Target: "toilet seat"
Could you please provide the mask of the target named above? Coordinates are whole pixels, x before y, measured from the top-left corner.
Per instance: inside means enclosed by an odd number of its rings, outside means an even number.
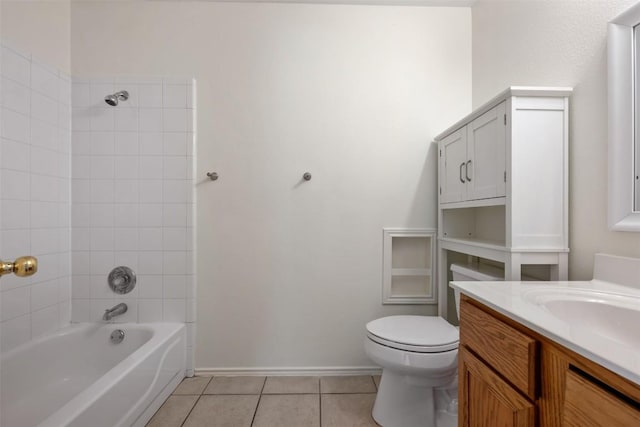
[[[418,353],[439,353],[458,349],[459,343],[459,330],[441,317],[433,316],[390,316],[369,322],[366,326],[368,338],[377,343],[391,348]]]

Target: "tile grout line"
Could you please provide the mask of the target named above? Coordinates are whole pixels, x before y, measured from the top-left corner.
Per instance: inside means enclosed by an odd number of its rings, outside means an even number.
[[[251,422],[250,426],[253,426],[254,424],[257,413],[258,408],[262,397],[262,394],[266,385],[266,383],[268,376],[265,376],[265,378],[262,387],[258,396],[259,396],[258,401],[256,405],[253,416]]]
[[[198,395],[198,399],[196,400],[184,419],[180,425],[180,427],[184,426],[184,425],[191,414],[200,400],[203,395],[204,392],[211,381],[212,381],[213,377],[211,377],[205,386],[202,390],[202,392]]]

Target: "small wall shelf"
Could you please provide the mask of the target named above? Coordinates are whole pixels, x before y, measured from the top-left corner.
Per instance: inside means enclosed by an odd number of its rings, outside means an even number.
[[[383,232],[383,304],[437,304],[437,288],[434,284],[433,275],[433,269],[435,265],[436,247],[436,229],[407,229],[385,228]]]

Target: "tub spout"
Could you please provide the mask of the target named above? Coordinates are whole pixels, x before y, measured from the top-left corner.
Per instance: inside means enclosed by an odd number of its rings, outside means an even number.
[[[104,317],[103,315],[103,320],[108,321],[109,321],[116,316],[121,315],[127,312],[128,308],[126,304],[125,303],[121,303],[109,309],[105,310]]]

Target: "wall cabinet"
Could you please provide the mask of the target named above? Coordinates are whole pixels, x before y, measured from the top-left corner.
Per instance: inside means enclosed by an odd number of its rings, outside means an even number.
[[[435,138],[438,144],[439,166],[438,288],[439,314],[447,318],[448,252],[452,251],[505,264],[505,280],[520,280],[523,265],[549,265],[549,280],[566,280],[568,255],[568,130],[570,88],[545,88],[511,87],[471,113]]]
[[[441,171],[440,188],[440,204],[492,198],[505,196],[506,188],[506,178],[505,147],[506,137],[506,103],[502,102],[462,128],[444,138],[440,144],[439,170]]]
[[[537,333],[463,295],[461,303],[459,370],[459,427],[493,426],[588,427],[624,427],[640,425],[640,386],[629,381]]]

